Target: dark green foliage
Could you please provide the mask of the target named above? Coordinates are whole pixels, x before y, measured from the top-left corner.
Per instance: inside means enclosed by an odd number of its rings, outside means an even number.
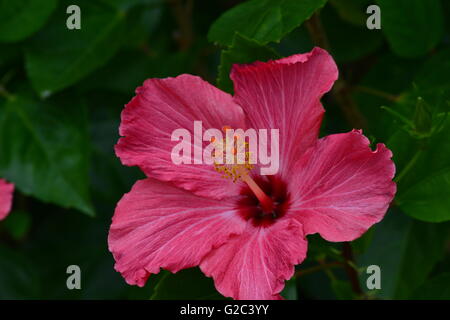
[[[218,73],[217,83],[218,87],[225,91],[229,92],[233,92],[233,85],[229,75],[233,64],[241,64],[250,63],[256,60],[262,61],[266,61],[278,58],[279,56],[276,51],[253,40],[246,38],[238,33],[236,33],[233,39],[233,43],[227,50],[223,50],[221,54],[221,62]]]
[[[58,0],[48,0],[44,1],[40,0],[17,0],[13,1],[3,0],[0,3],[0,42],[15,42],[20,41],[28,37],[37,31],[44,25],[51,14],[57,6]]]
[[[377,0],[376,3],[381,7],[383,30],[394,52],[403,57],[416,57],[424,55],[432,49],[441,41],[443,34],[444,22],[440,0],[398,0],[394,1],[388,0]]]
[[[133,97],[136,88],[147,78],[176,76],[182,73],[196,74],[227,92],[233,93],[233,84],[229,76],[232,65],[273,59],[310,50],[317,45],[329,50],[338,64],[340,75],[339,90],[347,95],[365,121],[362,128],[373,144],[385,143],[393,152],[396,169],[397,194],[384,220],[351,244],[354,256],[349,262],[340,243],[328,243],[318,235],[308,235],[308,258],[296,268],[296,275],[288,281],[282,295],[288,299],[450,299],[450,254],[449,250],[450,212],[450,6],[447,0],[283,0],[217,1],[195,0],[191,9],[187,0],[0,0],[0,177],[16,184],[13,210],[6,220],[0,222],[0,299],[224,299],[214,288],[213,281],[194,268],[172,274],[166,271],[151,276],[145,288],[129,287],[114,267],[114,260],[107,247],[108,230],[117,202],[143,174],[138,169],[123,166],[114,153],[122,107]],[[349,131],[355,126],[333,91],[322,100],[327,113],[320,135]],[[66,268],[74,263],[82,269],[82,290],[68,290]],[[374,3],[381,7],[381,30],[366,29],[367,6]],[[81,30],[68,30],[66,7],[72,3],[81,7]],[[368,290],[366,267],[377,264],[381,269],[381,290]]]
[[[304,0],[300,1],[296,0],[251,0],[233,8],[225,13],[212,25],[208,35],[209,40],[224,45],[231,45],[235,32],[238,32],[244,36],[258,41],[264,44],[274,41],[279,42],[288,33],[300,25],[311,16],[314,12],[325,4],[328,0]]]

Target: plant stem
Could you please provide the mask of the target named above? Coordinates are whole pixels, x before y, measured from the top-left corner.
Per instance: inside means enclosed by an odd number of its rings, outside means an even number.
[[[353,89],[357,91],[363,92],[371,95],[383,98],[391,102],[397,102],[399,99],[399,97],[395,95],[382,91],[377,89],[364,86],[356,85],[358,86],[353,86]]]
[[[310,19],[305,22],[306,28],[307,28],[312,40],[314,44],[327,50],[328,51],[330,51],[330,47],[328,39],[322,24],[320,20],[319,14],[317,12],[312,15]]]
[[[323,263],[313,267],[306,269],[297,271],[294,275],[294,278],[303,276],[314,273],[320,271],[332,268],[342,267],[344,265],[340,262],[333,262],[329,263]]]
[[[342,77],[336,81],[336,84],[333,90],[334,97],[341,109],[347,122],[354,128],[361,129],[367,128],[367,121],[359,110],[359,109],[351,94],[350,90],[347,85],[344,79]]]
[[[367,122],[359,110],[357,105],[353,99],[347,84],[342,75],[340,77],[336,82],[332,92],[335,99],[349,124],[354,128],[367,128]],[[307,28],[312,40],[317,46],[321,47],[330,52],[331,50],[327,36],[322,24],[318,13],[316,11],[309,20],[305,22]]]
[[[177,38],[178,43],[181,51],[187,51],[192,45],[194,38],[192,23],[192,18],[193,0],[187,0],[184,4],[182,0],[167,0],[167,1],[171,8],[174,17],[178,25],[180,34]]]
[[[364,294],[361,288],[359,281],[358,273],[357,272],[349,262],[353,262],[354,260],[352,248],[350,243],[348,242],[344,242],[343,244],[342,251],[342,255],[345,261],[344,266],[344,268],[350,281],[352,288],[353,291],[356,295],[361,296]]]
[[[331,270],[331,268],[324,268],[324,271],[327,276],[332,282],[336,281],[336,277],[335,276]],[[325,260],[318,260],[318,261],[321,266],[325,266],[326,264]]]

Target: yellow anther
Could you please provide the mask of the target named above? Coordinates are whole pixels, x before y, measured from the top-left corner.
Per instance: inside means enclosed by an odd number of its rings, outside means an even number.
[[[231,142],[226,138],[218,141],[213,136],[210,140],[216,147],[212,154],[214,161],[214,168],[219,174],[220,172],[225,179],[231,179],[235,182],[241,179],[249,173],[253,169],[253,165],[248,162],[250,162],[251,154],[248,150],[249,146],[248,142],[243,141],[241,137],[235,135],[231,143],[232,145],[231,149],[227,149],[227,145]],[[230,150],[232,156],[227,158],[227,151]],[[228,126],[224,126],[223,129],[225,131],[232,128]],[[241,149],[243,151],[242,155],[238,154]],[[239,160],[242,163],[238,163],[238,156],[241,156]],[[230,161],[233,163],[226,163]]]

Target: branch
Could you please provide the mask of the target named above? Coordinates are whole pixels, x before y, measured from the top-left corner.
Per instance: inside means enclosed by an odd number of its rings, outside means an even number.
[[[339,267],[343,267],[343,265],[342,263],[337,261],[338,262],[325,263],[309,268],[303,270],[299,270],[294,274],[294,278],[304,276],[310,274],[327,269],[329,269]]]
[[[171,8],[172,13],[178,25],[180,34],[176,38],[178,42],[180,50],[185,51],[189,49],[192,45],[194,37],[193,29],[192,24],[192,18],[193,0],[188,0],[184,4],[182,0],[166,0]]]
[[[400,97],[383,91],[373,88],[357,85],[359,86],[353,86],[353,90],[358,91],[375,96],[379,97],[391,102],[397,102],[401,98]]]
[[[367,128],[367,122],[359,110],[352,96],[347,84],[342,75],[340,77],[336,82],[332,92],[335,99],[349,124],[354,128]],[[316,11],[309,20],[305,22],[307,28],[312,40],[316,45],[321,47],[330,52],[331,52],[330,45],[318,13]]]
[[[343,244],[342,251],[342,255],[345,261],[344,266],[344,268],[350,281],[352,288],[353,292],[359,296],[365,295],[361,288],[359,281],[358,273],[350,263],[354,263],[353,251],[352,253],[352,248],[349,242],[344,242]]]

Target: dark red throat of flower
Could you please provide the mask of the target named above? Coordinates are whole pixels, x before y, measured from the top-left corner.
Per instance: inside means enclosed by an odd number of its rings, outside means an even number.
[[[251,154],[244,136],[234,135],[232,139],[228,134],[225,139],[219,140],[212,138],[211,141],[215,148],[211,155],[214,160],[214,169],[225,178],[231,179],[235,182],[241,180],[246,184],[242,191],[243,198],[239,201],[238,205],[241,216],[246,220],[251,220],[256,225],[261,225],[266,226],[272,224],[277,219],[284,215],[289,205],[289,201],[286,186],[280,179],[273,176],[263,176],[259,177],[254,180],[251,176],[251,172],[253,165],[251,162]],[[231,127],[225,126],[221,129],[226,133]],[[232,159],[231,163],[224,161],[224,159],[228,160],[228,157]],[[241,151],[241,158],[238,157],[238,151]]]
[[[260,186],[249,176],[247,175],[242,177],[242,180],[247,183],[247,184],[249,188],[253,193],[259,201],[259,203],[261,207],[262,212],[265,214],[269,214],[273,212],[274,208],[274,199],[273,199],[265,193],[265,191],[260,188]]]
[[[276,220],[285,215],[289,206],[289,196],[286,188],[286,184],[277,177],[271,176],[265,176],[254,179],[242,179],[246,182],[247,186],[243,187],[241,193],[243,197],[238,202],[239,212],[242,218],[246,220],[252,220],[252,223],[256,226],[261,226],[265,227],[273,224]]]

